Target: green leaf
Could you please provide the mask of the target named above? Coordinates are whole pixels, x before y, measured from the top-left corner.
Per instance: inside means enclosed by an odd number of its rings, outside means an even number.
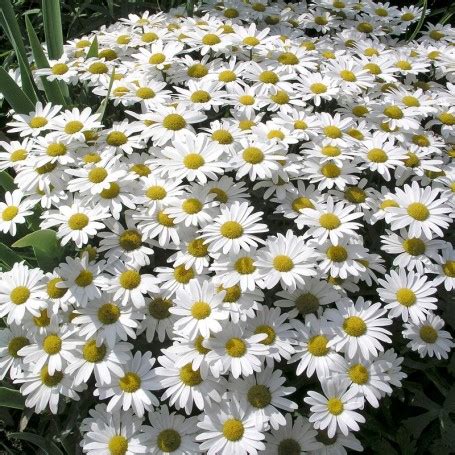
[[[21,81],[23,90],[27,95],[31,101],[36,103],[37,99],[36,90],[35,92],[36,86],[34,85],[29,64],[26,50],[21,31],[10,0],[0,0],[0,22],[16,54],[19,64],[21,76]]]
[[[0,91],[4,96],[8,103],[15,112],[23,114],[28,114],[35,110],[35,106],[28,96],[24,92],[2,67],[0,67]]]
[[[25,399],[18,390],[6,388],[7,387],[0,387],[0,407],[5,407],[22,410],[25,408]]]
[[[409,38],[408,41],[412,41],[416,36],[421,29],[425,20],[428,3],[428,0],[423,0],[423,8],[421,16],[415,28]]]
[[[13,267],[15,263],[20,262],[24,259],[23,258],[4,244],[0,242],[0,262],[6,266],[6,269],[9,270]],[[5,268],[3,268],[4,272]]]
[[[63,453],[55,444],[36,434],[27,432],[18,432],[16,433],[10,433],[8,436],[12,438],[26,441],[38,447],[42,450],[48,455],[64,455]]]
[[[107,93],[105,98],[101,103],[97,111],[100,115],[100,119],[98,120],[102,121],[103,118],[106,110],[110,95],[114,80],[115,74],[115,68],[113,68],[109,84]]]
[[[413,417],[403,420],[403,423],[415,437],[419,437],[423,431],[433,420],[437,419],[439,415],[439,411],[434,410],[423,413],[417,416]]]
[[[6,191],[13,191],[15,188],[14,180],[10,174],[5,171],[1,171],[0,174],[0,186]]]
[[[98,41],[96,35],[92,42],[86,56],[86,60],[87,59],[98,56]]]
[[[32,25],[27,15],[25,18],[26,27],[35,63],[38,68],[49,68],[49,63],[45,55],[40,42]],[[45,75],[41,79],[48,101],[55,104],[66,105],[65,100],[61,91],[58,81],[48,81]]]
[[[42,0],[42,7],[44,27],[45,36],[48,53],[50,59],[59,59],[63,53],[63,38],[61,18],[60,5],[59,0]]]
[[[33,248],[39,267],[45,271],[52,271],[59,261],[62,251],[59,241],[57,239],[55,230],[45,229],[30,233],[17,241],[12,246],[15,248],[34,247]]]

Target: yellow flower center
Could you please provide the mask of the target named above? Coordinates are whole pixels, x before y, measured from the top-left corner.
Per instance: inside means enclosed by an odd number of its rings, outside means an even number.
[[[271,100],[275,103],[281,105],[287,104],[288,103],[290,99],[288,94],[284,91],[280,90],[282,91],[279,91],[275,94],[270,96]]]
[[[357,25],[357,30],[362,33],[371,33],[374,29],[373,25],[369,24],[371,23],[363,22],[362,22]]]
[[[241,224],[235,221],[228,221],[224,223],[223,223],[220,228],[220,232],[222,236],[231,239],[236,239],[242,236],[244,231],[244,230]]]
[[[69,66],[63,63],[58,63],[54,65],[53,65],[51,69],[52,74],[55,75],[62,75],[69,71]]]
[[[174,268],[174,277],[176,281],[182,284],[188,284],[190,280],[194,278],[195,274],[193,268],[186,269],[184,265],[183,264]]]
[[[19,208],[15,206],[9,206],[5,208],[2,213],[2,217],[3,221],[10,221],[14,219],[17,215],[19,212]]]
[[[142,177],[143,176],[148,176],[151,172],[150,168],[144,164],[140,163],[135,163],[137,164],[132,165],[130,169],[133,172]]]
[[[219,73],[218,78],[219,81],[227,83],[235,81],[237,78],[237,77],[236,73],[230,70],[224,70]]]
[[[119,320],[121,314],[120,309],[116,304],[110,303],[105,303],[98,309],[97,316],[100,322],[105,325],[109,325],[113,324]]]
[[[76,277],[75,282],[79,287],[86,287],[93,283],[93,274],[90,270],[86,269],[82,269],[84,270],[81,270],[78,276]]]
[[[183,116],[182,116],[178,114],[170,114],[166,116],[165,116],[163,120],[163,127],[169,130],[174,131],[178,131],[186,127],[187,123]]]
[[[422,203],[418,202],[415,202],[408,205],[407,211],[408,215],[418,221],[423,221],[429,218],[430,214],[430,213],[427,207]]]
[[[329,412],[333,415],[337,416],[341,414],[343,412],[344,408],[342,401],[338,398],[332,398],[328,400],[327,404],[327,408]]]
[[[233,137],[229,131],[220,129],[213,132],[211,138],[215,141],[219,143],[219,144],[226,145],[232,144],[234,140]]]
[[[447,276],[453,278],[455,278],[455,261],[448,260],[450,261],[445,262],[442,266],[443,273]]]
[[[221,285],[218,289],[218,292],[224,291],[226,292],[224,298],[223,297],[223,302],[229,303],[233,303],[238,301],[241,296],[241,289],[239,285],[235,285],[227,288],[222,287]]]
[[[404,116],[403,112],[398,106],[394,106],[393,105],[385,107],[383,111],[384,115],[392,119],[402,119]]]
[[[40,377],[42,384],[43,384],[47,387],[51,388],[56,386],[62,381],[63,377],[63,373],[59,371],[54,371],[54,375],[50,375],[48,371],[48,368],[49,367],[45,366],[41,369],[40,373]]]
[[[136,288],[140,285],[141,281],[141,276],[139,272],[135,270],[128,270],[123,272],[122,272],[119,278],[119,283],[122,288],[129,290],[135,289]]]
[[[438,41],[442,39],[446,35],[442,32],[437,30],[432,30],[429,34],[430,38],[434,39],[432,40]]]
[[[248,256],[244,256],[237,259],[234,265],[235,270],[240,274],[242,275],[246,275],[254,273],[256,269],[253,258],[252,258]]]
[[[300,130],[304,130],[308,128],[308,127],[307,123],[303,120],[296,120],[294,123],[294,129]]]
[[[159,224],[169,228],[174,226],[174,222],[173,219],[167,214],[163,212],[165,211],[159,211],[157,214],[157,220]]]
[[[294,268],[294,264],[292,260],[289,256],[283,255],[277,255],[273,260],[273,266],[277,271],[282,272],[288,272]]]
[[[348,70],[341,70],[339,74],[341,78],[345,81],[350,82],[356,82],[357,80],[357,78],[353,72]]]
[[[89,66],[88,71],[93,74],[103,74],[108,73],[108,68],[104,63],[100,62],[97,62],[93,63]]]
[[[210,316],[212,310],[209,304],[203,301],[198,301],[194,303],[193,304],[191,308],[191,313],[194,318],[198,320],[206,319],[206,318]]]
[[[407,154],[408,157],[405,161],[404,159],[404,164],[406,167],[413,168],[417,167],[420,165],[420,161],[419,157],[415,153],[409,152]]]
[[[368,151],[367,157],[371,162],[378,163],[383,163],[387,161],[388,160],[388,156],[386,152],[382,149],[378,148],[373,148]]]
[[[407,95],[402,98],[402,102],[408,107],[420,107],[420,103],[418,99],[415,97]]]
[[[112,199],[116,197],[117,197],[120,192],[120,188],[118,184],[114,182],[112,182],[109,187],[101,191],[100,196],[105,199]]]
[[[54,299],[58,299],[64,296],[67,291],[67,288],[60,288],[56,286],[59,283],[64,281],[59,277],[55,277],[50,280],[49,281],[46,286],[49,298]]]
[[[210,101],[211,99],[211,95],[206,91],[202,90],[198,90],[194,92],[193,92],[190,98],[193,103],[206,103]]]
[[[161,200],[165,198],[167,194],[167,192],[165,188],[161,186],[153,185],[155,186],[150,186],[146,191],[146,196],[151,200]]]
[[[10,340],[7,347],[9,355],[15,358],[18,358],[18,351],[24,347],[30,344],[28,339],[26,337],[20,336],[19,337],[15,337]]]
[[[164,298],[160,297],[156,297],[149,302],[148,309],[149,313],[154,319],[161,320],[168,318],[172,314],[168,311],[173,305],[171,300]]]
[[[266,334],[268,338],[266,338],[259,343],[266,345],[270,345],[274,343],[276,338],[276,332],[273,327],[272,327],[268,325],[259,325],[255,330],[254,334]]]
[[[75,230],[81,230],[85,228],[89,223],[89,219],[88,216],[82,213],[76,213],[71,216],[68,220],[68,225],[70,229]]]
[[[451,126],[455,125],[455,115],[448,112],[444,112],[440,114],[439,113],[438,118],[442,124],[448,125]]]
[[[260,384],[258,384],[253,386],[248,390],[247,397],[248,400],[251,405],[256,408],[263,409],[271,403],[272,399],[272,394],[267,386]]]
[[[203,382],[199,369],[194,371],[190,362],[180,369],[179,376],[181,381],[187,386],[193,387],[198,385]]]
[[[128,439],[121,435],[116,435],[112,437],[111,437],[108,444],[108,447],[110,455],[125,455],[128,449]]]
[[[223,13],[226,18],[231,19],[235,18],[239,16],[239,13],[237,9],[233,8],[226,8]]]
[[[37,327],[47,327],[50,323],[50,319],[48,315],[47,309],[42,309],[44,310],[40,310],[40,316],[33,316],[32,320]]]
[[[138,249],[142,244],[142,235],[136,230],[125,230],[119,237],[119,244],[122,248],[127,251],[132,251]]]
[[[255,99],[253,96],[249,95],[243,95],[239,97],[239,103],[243,105],[252,105],[255,103]]]
[[[311,84],[309,88],[310,88],[311,92],[315,94],[321,94],[326,92],[327,91],[327,87],[325,84],[321,83],[315,83]]]
[[[322,175],[327,178],[336,178],[340,176],[341,172],[341,170],[336,164],[332,163],[327,163],[322,166],[320,170]]]
[[[297,65],[300,61],[298,57],[293,53],[289,52],[282,52],[278,57],[278,62],[283,65]]]
[[[359,337],[365,334],[367,330],[367,326],[363,319],[357,316],[351,316],[344,319],[343,326],[343,330],[350,336],[355,337]]]
[[[49,334],[44,338],[43,343],[43,351],[50,355],[54,355],[60,352],[62,347],[62,340],[58,335],[54,334]]]
[[[112,49],[104,49],[98,52],[98,58],[103,58],[107,61],[111,61],[115,60],[118,56],[118,54]]]
[[[332,230],[338,228],[341,224],[339,217],[332,213],[324,213],[326,214],[322,214],[319,218],[319,224],[324,228],[328,230]]]
[[[352,366],[351,366],[348,371],[348,375],[352,382],[356,384],[363,385],[367,383],[369,379],[369,374],[367,369],[364,365],[360,364],[356,364]]]
[[[282,140],[285,138],[285,134],[282,131],[278,130],[272,130],[267,134],[267,138],[271,140],[272,139],[278,139]]]
[[[128,142],[128,138],[123,132],[117,131],[113,131],[108,134],[106,141],[108,145],[118,147]]]
[[[101,158],[99,154],[95,152],[91,152],[86,154],[85,154],[82,159],[85,164],[95,164],[101,161]]]
[[[425,325],[420,328],[419,333],[421,339],[425,342],[429,344],[433,344],[437,341],[438,337],[438,332],[430,325]]]
[[[264,154],[259,148],[255,147],[248,147],[244,149],[242,156],[243,158],[246,162],[254,165],[260,163],[264,160]]]
[[[332,245],[327,249],[326,254],[327,258],[334,262],[341,263],[339,262],[344,262],[348,258],[348,254],[347,250],[343,246],[337,245]]]
[[[241,120],[239,123],[239,127],[242,131],[249,130],[255,125],[255,122],[251,120]]]
[[[27,287],[23,286],[18,286],[11,290],[10,295],[11,302],[15,304],[16,305],[21,305],[25,303],[28,299],[30,296],[30,291]]]
[[[307,346],[308,346],[308,351],[309,351],[311,355],[318,357],[325,356],[329,352],[329,348],[327,346],[328,340],[326,336],[322,335],[316,335],[309,339]]]
[[[151,88],[147,87],[142,87],[136,90],[136,96],[137,96],[142,99],[150,99],[155,97],[157,95],[156,94]]]
[[[203,166],[205,163],[204,157],[197,153],[190,153],[185,156],[183,160],[183,163],[186,168],[194,170],[199,168]]]
[[[415,17],[414,13],[408,12],[401,15],[401,19],[404,21],[410,21],[414,19]]]
[[[26,159],[28,155],[28,152],[24,149],[17,149],[10,154],[10,158],[11,162],[16,162],[21,161]]]
[[[228,340],[225,345],[226,352],[229,356],[238,358],[244,356],[247,351],[247,347],[245,342],[241,339],[235,337]]]
[[[380,205],[380,208],[384,210],[391,207],[399,207],[398,203],[396,201],[387,199],[383,201],[382,201]]]
[[[80,131],[84,126],[82,122],[75,120],[67,122],[67,123],[64,128],[65,133],[70,134],[74,134]]]
[[[96,340],[88,340],[84,345],[82,349],[83,358],[87,361],[91,363],[99,363],[105,358],[107,349],[103,343],[98,347],[96,344]]]
[[[402,244],[403,248],[409,255],[414,256],[419,256],[425,253],[426,249],[426,246],[424,241],[419,238],[410,238],[405,240]]]
[[[108,175],[108,173],[104,168],[98,167],[94,167],[96,168],[91,169],[88,174],[88,180],[91,182],[96,184],[104,181]]]
[[[188,76],[192,77],[197,79],[202,78],[208,74],[208,69],[204,64],[198,63],[189,67],[187,71]]]
[[[242,43],[247,46],[257,46],[259,43],[260,45],[260,40],[257,38],[253,36],[248,36],[243,39]]]
[[[264,71],[259,74],[259,80],[264,83],[271,84],[275,84],[280,81],[279,80],[279,76],[273,71],[272,71],[266,70],[268,71]]]
[[[374,63],[366,63],[363,68],[369,72],[374,75],[378,75],[382,73],[380,66]]]
[[[221,40],[216,34],[212,34],[211,33],[204,35],[202,38],[202,42],[204,45],[213,46],[220,43],[222,41]]]
[[[162,452],[166,453],[170,453],[176,451],[180,447],[181,443],[181,436],[176,430],[172,429],[165,429],[158,434],[156,442],[157,446]]]
[[[318,297],[311,293],[307,292],[299,295],[295,300],[295,305],[299,313],[303,315],[316,312],[319,307],[319,301]]]
[[[36,117],[31,118],[29,124],[30,127],[34,129],[42,128],[48,124],[48,120],[44,117],[38,116],[34,116]]]
[[[195,239],[191,241],[190,241],[187,246],[187,250],[189,254],[195,257],[204,257],[207,255],[208,249],[207,245],[205,245],[203,240],[201,239]]]
[[[402,305],[406,307],[410,307],[415,304],[417,298],[413,290],[408,288],[401,288],[396,291],[396,300]]]
[[[161,64],[166,61],[166,56],[162,53],[154,53],[156,54],[152,54],[149,58],[149,63],[153,65]]]
[[[148,43],[155,41],[158,39],[158,35],[156,33],[152,32],[147,32],[142,34],[141,39],[143,42]]]
[[[314,21],[317,25],[322,25],[320,26],[327,25],[328,21],[325,17],[321,16],[315,16]]]
[[[203,206],[203,205],[199,200],[194,198],[190,198],[183,201],[182,206],[181,206],[183,211],[188,214],[194,214],[198,213],[202,210]]]
[[[365,202],[366,198],[366,194],[364,190],[358,187],[351,186],[347,187],[344,192],[344,196],[348,201],[352,203],[359,204]]]
[[[133,372],[127,372],[119,381],[119,386],[121,390],[127,393],[133,393],[137,391],[140,387],[141,385],[141,379],[137,373]]]
[[[222,431],[224,436],[227,440],[232,442],[239,441],[243,437],[245,429],[241,421],[237,419],[231,418],[224,422]]]
[[[310,199],[306,197],[301,196],[293,200],[291,204],[292,208],[295,212],[299,213],[301,209],[308,208],[314,208],[314,206]]]

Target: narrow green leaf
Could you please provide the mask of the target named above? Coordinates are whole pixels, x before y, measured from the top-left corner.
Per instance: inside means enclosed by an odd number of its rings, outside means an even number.
[[[15,188],[14,180],[10,174],[9,174],[5,171],[1,171],[0,174],[0,186],[6,191],[13,191]]]
[[[25,399],[18,390],[6,388],[7,387],[0,387],[0,407],[6,407],[10,408],[23,410],[25,407]]]
[[[23,114],[28,114],[34,111],[35,106],[28,96],[24,92],[2,67],[0,67],[0,91],[4,96],[6,100],[11,107],[15,112]]]
[[[35,63],[38,68],[49,68],[49,63],[45,55],[40,42],[32,25],[27,15],[25,18],[26,27]],[[66,105],[65,100],[61,91],[58,81],[48,81],[46,77],[40,77],[48,100],[55,104]]]
[[[8,436],[12,438],[26,441],[36,446],[42,450],[48,455],[64,455],[62,451],[54,444],[48,441],[43,437],[33,433],[25,432],[18,432],[16,433],[10,433]]]
[[[423,8],[422,13],[420,19],[411,35],[408,40],[408,41],[412,41],[416,36],[421,29],[425,20],[428,2],[428,0],[423,0]]]
[[[87,59],[98,56],[98,41],[96,35],[92,42],[86,56],[86,60]]]
[[[16,54],[19,65],[21,76],[21,82],[22,88],[31,101],[36,103],[37,99],[36,90],[28,61],[27,54],[20,29],[11,4],[10,0],[0,0],[0,22]]]
[[[18,254],[2,243],[0,241],[0,259],[2,264],[4,264],[5,268],[4,267],[2,271],[9,270],[13,267],[15,263],[20,262],[24,259]]]
[[[110,14],[113,19],[114,17],[114,4],[113,0],[107,0],[108,9]]]
[[[43,19],[45,36],[48,53],[50,59],[58,59],[63,53],[63,38],[61,18],[60,5],[59,0],[43,0],[42,5]]]
[[[45,229],[33,232],[16,241],[12,246],[16,248],[32,247],[34,251],[38,264],[43,271],[52,271],[59,261],[62,251],[59,241],[57,239],[55,230]]]
[[[113,68],[108,89],[108,91],[105,98],[101,103],[97,111],[97,113],[101,114],[100,117],[100,122],[103,119],[110,95],[114,80],[115,74],[115,68]]]

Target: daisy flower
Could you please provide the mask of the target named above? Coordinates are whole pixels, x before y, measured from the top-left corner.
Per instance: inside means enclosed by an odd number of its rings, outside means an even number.
[[[41,228],[45,229],[51,227],[58,226],[57,237],[61,240],[61,244],[66,245],[71,239],[79,249],[89,242],[89,238],[96,235],[97,231],[104,228],[104,224],[99,221],[109,217],[108,213],[104,209],[100,208],[83,206],[82,202],[75,198],[70,205],[61,205],[55,210],[46,211],[41,215],[42,220],[40,224]]]
[[[436,293],[436,288],[433,281],[427,279],[425,275],[421,276],[412,271],[408,273],[402,269],[397,272],[391,269],[390,274],[385,275],[384,279],[378,279],[378,284],[383,287],[376,289],[382,301],[386,304],[385,309],[389,311],[389,318],[401,317],[404,322],[407,322],[409,318],[414,324],[425,320],[427,314],[433,310],[437,309],[437,298],[432,295]]]
[[[298,414],[294,420],[291,413],[285,413],[285,425],[275,429],[271,429],[270,433],[266,434],[266,453],[280,454],[281,453],[285,454],[300,453],[303,451],[309,451],[313,452],[322,447],[321,443],[317,441],[316,437],[318,433],[307,419]]]
[[[439,360],[448,358],[448,354],[455,345],[449,332],[442,329],[445,321],[438,316],[429,312],[423,320],[416,322],[412,321],[404,324],[403,337],[411,341],[406,345],[412,350],[418,352],[421,358],[434,356]]]
[[[198,453],[198,446],[194,439],[196,431],[197,417],[191,417],[187,418],[174,412],[170,413],[167,406],[163,405],[156,412],[149,412],[148,417],[151,426],[147,428],[147,435],[150,439],[147,444],[148,452],[154,455],[160,455],[175,452],[185,454]]]
[[[350,359],[360,353],[367,360],[377,357],[378,353],[384,351],[384,346],[380,343],[391,343],[391,332],[384,327],[393,324],[390,319],[382,316],[386,313],[386,309],[381,308],[381,303],[372,304],[370,301],[366,301],[359,296],[355,304],[351,301],[346,299],[339,300],[336,304],[337,309],[330,308],[325,311],[324,316],[332,326],[335,336],[329,341],[328,346],[333,348],[338,352],[345,352]]]
[[[125,153],[129,154],[133,153],[133,149],[138,149],[145,148],[140,135],[135,133],[143,131],[144,127],[137,122],[130,123],[126,120],[124,120],[120,123],[114,123],[111,129],[104,132],[103,138],[109,149],[109,148],[116,151],[121,150]]]
[[[269,347],[260,342],[267,338],[267,334],[263,332],[247,337],[245,337],[241,326],[232,324],[226,324],[224,330],[207,339],[202,342],[203,347],[210,350],[207,354],[206,359],[210,366],[211,371],[214,376],[218,377],[222,374],[231,373],[236,380],[241,375],[245,377],[262,370],[263,357],[267,355],[270,351]]]
[[[330,195],[324,203],[315,203],[313,208],[304,208],[300,210],[301,214],[297,217],[295,221],[299,229],[303,229],[304,225],[310,228],[304,233],[303,238],[311,237],[318,241],[323,242],[329,238],[333,245],[337,245],[339,239],[348,236],[356,236],[361,223],[352,221],[363,216],[362,213],[355,212],[355,206],[346,204],[342,201],[335,203]]]
[[[292,230],[288,230],[285,237],[279,233],[275,236],[268,239],[265,245],[258,253],[258,258],[254,264],[258,269],[262,281],[266,289],[271,289],[280,282],[281,286],[291,291],[303,285],[307,277],[317,275],[313,267],[313,262],[315,257],[314,250],[306,246],[302,238],[293,234]]]
[[[121,413],[113,413],[106,411],[106,404],[97,404],[94,409],[89,410],[89,416],[82,421],[81,426],[82,439],[81,444],[83,451],[89,455],[96,455],[100,453],[107,454],[114,454],[133,455],[147,452],[147,449],[151,443],[151,439],[149,433],[149,428],[143,425],[143,419],[135,415],[132,410],[124,411]]]
[[[286,425],[286,420],[281,410],[292,412],[298,408],[297,404],[285,397],[295,392],[295,387],[283,387],[285,379],[282,375],[281,370],[275,370],[271,367],[267,367],[261,372],[243,379],[228,383],[228,387],[237,398],[240,404],[244,403],[244,407],[250,406],[252,414],[257,418],[258,427],[262,423],[269,422],[272,428],[276,430],[281,426]]]
[[[26,137],[28,138],[23,139],[20,141],[14,141],[8,142],[4,141],[0,141],[0,170],[2,171],[8,168],[12,167],[14,168],[19,166],[26,160],[30,153],[34,144],[34,139]]]
[[[213,401],[220,402],[222,396],[226,389],[224,379],[216,379],[210,375],[203,377],[199,369],[193,369],[192,363],[188,363],[180,367],[176,366],[176,360],[180,357],[176,351],[168,351],[157,359],[161,366],[155,369],[157,383],[160,390],[165,390],[161,398],[163,400],[169,399],[169,404],[177,409],[184,409],[187,415],[191,415],[194,405],[201,411],[205,409]]]
[[[455,251],[453,247],[447,244],[447,247],[443,248],[440,255],[438,257],[434,265],[428,268],[430,273],[438,273],[434,280],[435,287],[443,283],[444,283],[444,287],[448,292],[455,288]]]
[[[325,378],[329,377],[336,364],[341,363],[342,357],[331,348],[329,347],[329,343],[333,336],[333,332],[325,318],[317,318],[314,314],[310,314],[305,317],[304,323],[295,319],[291,320],[291,325],[297,333],[295,348],[295,353],[291,358],[289,363],[298,362],[296,374],[299,375],[306,371],[307,377],[311,377],[316,372],[317,376],[321,381]]]
[[[87,107],[81,111],[77,108],[74,108],[70,111],[66,111],[62,112],[55,118],[51,129],[58,132],[58,137],[67,142],[75,141],[84,142],[85,140],[84,132],[87,131],[100,129],[103,126],[99,120],[100,114],[96,113],[92,114],[91,107]]]
[[[221,207],[221,213],[218,217],[214,218],[213,223],[207,225],[201,229],[201,237],[209,246],[209,251],[214,252],[221,250],[225,254],[231,251],[236,254],[242,249],[249,252],[251,247],[257,247],[258,243],[263,243],[262,239],[254,235],[268,230],[266,225],[258,222],[261,218],[263,212],[252,213],[254,209],[246,202],[241,203],[236,201],[228,206]]]
[[[201,451],[207,451],[207,455],[216,455],[214,454],[226,455],[235,453],[241,455],[257,455],[258,451],[264,450],[265,446],[263,442],[264,434],[258,430],[257,420],[254,414],[251,413],[234,400],[230,400],[219,405],[213,405],[207,408],[205,413],[201,415],[200,420],[197,425],[202,431],[197,434],[196,441],[202,442],[199,447]]]
[[[6,321],[8,325],[15,323],[20,325],[26,313],[30,313],[34,316],[40,316],[40,309],[45,307],[45,303],[46,293],[44,292],[43,273],[39,268],[30,269],[24,262],[16,262],[10,271],[0,273],[1,278],[0,283],[0,317],[7,317]]]
[[[8,327],[0,330],[0,380],[3,380],[9,374],[10,379],[15,379],[21,375],[23,368],[23,362],[22,358],[18,353],[22,348],[30,344],[27,332],[22,327],[12,324]]]
[[[122,372],[118,375],[113,372],[111,380],[108,384],[97,383],[94,392],[94,396],[99,396],[101,400],[110,398],[109,402],[106,409],[109,413],[113,412],[116,413],[121,410],[126,411],[131,408],[139,417],[143,416],[145,411],[150,409],[152,405],[157,407],[160,401],[149,391],[156,390],[157,384],[155,374],[152,368],[155,362],[149,351],[144,354],[137,351],[132,359],[123,365]]]
[[[17,224],[24,224],[26,221],[26,217],[32,215],[33,211],[31,209],[34,205],[34,201],[31,199],[24,199],[24,194],[19,188],[11,192],[8,191],[4,193],[5,202],[0,202],[0,231],[4,233],[8,233],[14,237],[17,232]]]
[[[363,401],[352,388],[347,389],[347,383],[338,379],[322,381],[321,385],[324,395],[310,390],[304,400],[304,402],[311,406],[309,420],[316,429],[326,430],[329,438],[334,437],[338,428],[346,437],[350,430],[357,431],[360,429],[358,423],[365,423],[365,418],[355,410],[363,408]]]
[[[174,330],[180,334],[194,338],[200,334],[205,338],[209,337],[211,333],[216,333],[222,331],[222,326],[220,322],[228,318],[228,313],[222,308],[222,304],[224,293],[216,293],[214,284],[205,281],[201,284],[198,280],[193,280],[186,287],[178,289],[174,300],[175,305],[169,309],[169,312],[177,316],[174,325]]]

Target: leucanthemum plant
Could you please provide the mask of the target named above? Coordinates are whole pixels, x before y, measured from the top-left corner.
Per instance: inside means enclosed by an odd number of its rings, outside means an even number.
[[[191,18],[180,7],[160,14],[134,14],[64,45],[60,53],[32,46],[31,67],[28,79],[13,73],[0,86],[11,108],[7,122],[7,140],[0,142],[0,379],[0,401],[5,390],[27,411],[20,420],[21,429],[35,411],[59,427],[58,439],[47,436],[49,444],[78,445],[88,455],[172,454],[251,455],[341,454],[374,449],[362,435],[387,417],[398,388],[402,410],[410,393],[434,393],[433,379],[441,395],[450,397],[454,318],[455,261],[453,227],[455,215],[455,85],[454,28],[435,25],[406,42],[424,10],[416,6],[400,8],[368,0],[301,3],[231,0],[199,5]],[[36,101],[29,93],[34,84],[41,92]],[[435,372],[451,361],[447,376]],[[13,94],[28,94],[17,104]]]

